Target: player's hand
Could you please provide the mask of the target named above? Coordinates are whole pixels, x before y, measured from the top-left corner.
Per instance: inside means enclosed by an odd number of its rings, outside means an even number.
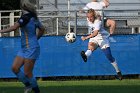
[[[82,36],[81,38],[83,41],[86,40],[86,37]]]

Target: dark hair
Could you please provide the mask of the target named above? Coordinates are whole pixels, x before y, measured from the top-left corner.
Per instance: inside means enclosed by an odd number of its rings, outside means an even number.
[[[38,11],[31,12],[33,11],[29,11],[36,20],[38,19],[37,12]]]
[[[33,17],[37,20],[38,18],[37,11],[36,10],[32,11],[28,10],[30,9],[25,8],[21,10],[24,10],[30,13],[32,16]]]

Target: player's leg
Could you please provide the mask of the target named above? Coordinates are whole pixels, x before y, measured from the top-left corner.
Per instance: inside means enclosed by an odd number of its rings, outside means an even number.
[[[105,23],[108,28],[109,26],[109,30],[110,34],[113,34],[115,30],[116,26],[116,24],[115,20],[110,19],[106,19],[106,22]]]
[[[93,51],[97,49],[97,47],[98,47],[96,43],[92,42],[89,42],[88,45],[88,51],[87,49],[85,53],[85,51],[81,51],[81,55],[85,63],[86,61],[87,63],[87,58],[91,55]]]
[[[40,93],[40,92],[37,82],[36,78],[34,77],[32,71],[33,73],[34,63],[35,65],[35,60],[31,59],[25,59],[24,62],[24,72],[27,77],[28,77],[32,90],[36,93]]]
[[[24,53],[25,57],[24,62],[24,72],[27,77],[28,77],[30,84],[30,86],[29,88],[28,88],[25,90],[29,91],[27,90],[30,89],[30,88],[31,87],[34,92],[35,93],[40,93],[40,92],[37,82],[36,78],[33,76],[33,72],[34,66],[36,60],[39,56],[40,52],[40,48],[38,47],[36,48],[31,48],[27,49],[23,52],[26,52]]]
[[[122,77],[120,69],[119,69],[115,59],[112,55],[110,47],[110,44],[108,38],[102,38],[101,40],[101,37],[98,41],[98,43],[101,49],[104,53],[108,60],[109,60],[116,71],[119,79],[122,80]]]
[[[122,80],[122,75],[120,70],[114,57],[112,56],[110,47],[106,47],[108,48],[102,49],[102,50],[107,58],[111,63],[112,65],[115,69],[117,73],[119,79]]]
[[[31,86],[30,85],[28,78],[26,76],[20,69],[23,65],[24,63],[24,58],[17,56],[16,57],[12,66],[12,70],[15,74],[19,80],[20,81],[27,87],[27,86]]]

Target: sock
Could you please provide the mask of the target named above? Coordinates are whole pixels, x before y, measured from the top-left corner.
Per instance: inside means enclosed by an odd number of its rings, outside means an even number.
[[[30,86],[29,80],[21,70],[16,74],[16,75],[20,82],[21,81],[26,87]]]
[[[39,90],[37,82],[35,77],[31,77],[33,78],[29,78],[30,83],[32,88],[35,93],[40,93],[40,90]]]
[[[120,71],[116,62],[115,61],[111,63],[115,69],[117,71],[115,72],[120,72]]]
[[[39,87],[38,86],[33,88],[31,89],[36,93],[40,93]]]
[[[92,51],[91,50],[87,50],[85,53],[85,54],[88,58],[92,53]]]

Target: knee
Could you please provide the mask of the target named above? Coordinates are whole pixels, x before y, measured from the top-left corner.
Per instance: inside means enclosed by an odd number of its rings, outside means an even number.
[[[93,43],[89,43],[88,45],[88,49],[92,51],[96,50],[98,47],[98,45]]]
[[[24,69],[24,73],[26,77],[31,78],[33,75],[32,71],[30,70]]]
[[[115,20],[111,20],[111,22],[110,22],[113,27],[116,27],[116,23]]]
[[[25,71],[24,73],[26,77],[31,78],[33,76],[32,72],[27,72]]]
[[[108,18],[106,25],[109,27],[116,27],[116,23],[115,20],[109,19]]]
[[[12,66],[12,70],[15,74],[19,72],[19,68],[15,67],[17,66]]]

